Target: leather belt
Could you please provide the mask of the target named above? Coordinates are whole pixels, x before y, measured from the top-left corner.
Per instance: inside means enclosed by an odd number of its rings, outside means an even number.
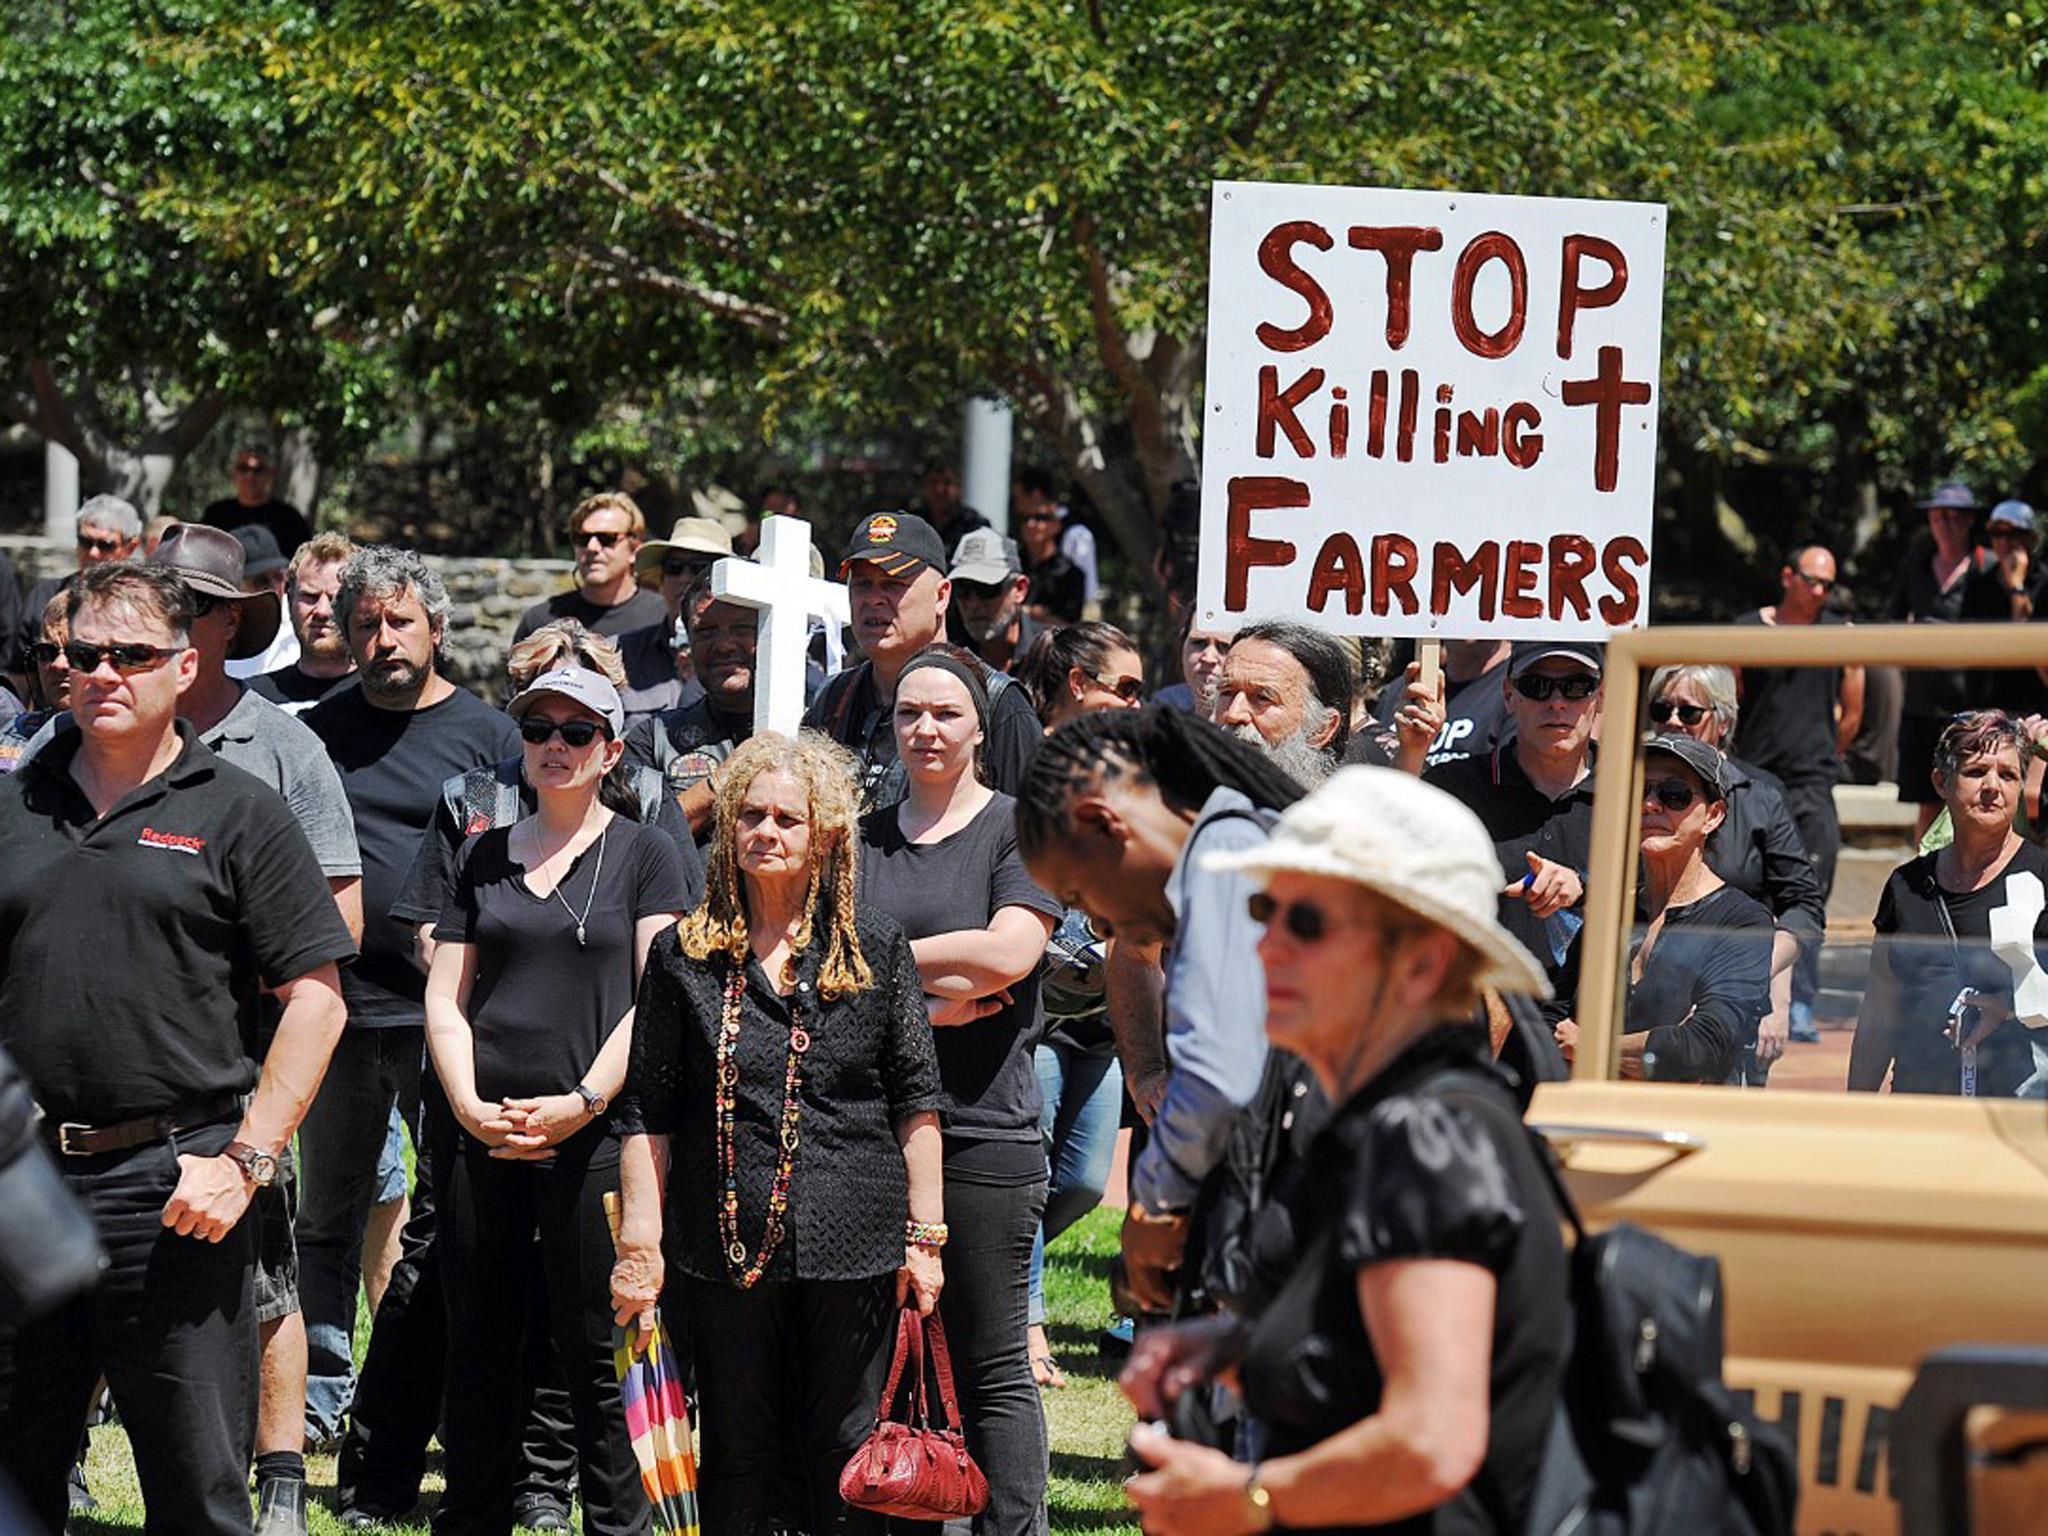
[[[91,1126],[75,1122],[54,1122],[45,1116],[39,1128],[46,1143],[60,1155],[75,1157],[94,1156],[156,1144],[182,1133],[240,1114],[244,1103],[238,1094],[215,1095],[151,1115],[100,1126]]]

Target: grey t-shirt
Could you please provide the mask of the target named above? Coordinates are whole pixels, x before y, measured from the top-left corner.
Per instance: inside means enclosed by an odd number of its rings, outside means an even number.
[[[307,836],[323,874],[330,879],[360,877],[362,866],[353,817],[337,771],[323,743],[304,724],[245,686],[236,705],[199,740],[225,760],[275,789],[286,802]],[[68,710],[50,718],[22,752],[23,765],[59,733],[78,729]]]

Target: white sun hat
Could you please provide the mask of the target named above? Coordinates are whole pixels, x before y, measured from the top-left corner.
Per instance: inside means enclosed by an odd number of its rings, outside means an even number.
[[[1535,957],[1496,921],[1497,903],[1505,882],[1492,840],[1477,816],[1454,797],[1396,769],[1360,765],[1344,768],[1282,814],[1267,842],[1256,848],[1204,856],[1203,868],[1265,876],[1285,871],[1353,882],[1453,933],[1480,957],[1478,983],[1502,991],[1549,997],[1553,990]]]

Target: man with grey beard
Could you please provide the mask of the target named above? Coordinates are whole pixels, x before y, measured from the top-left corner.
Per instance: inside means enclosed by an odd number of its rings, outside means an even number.
[[[1023,573],[1017,542],[988,526],[967,531],[958,542],[948,574],[953,593],[953,607],[965,645],[996,671],[1010,671],[1043,627],[1025,611],[1030,579]]]
[[[1244,741],[1261,747],[1280,768],[1310,790],[1330,776],[1344,758],[1350,735],[1349,709],[1355,686],[1355,666],[1350,648],[1340,639],[1297,623],[1265,620],[1239,629],[1223,661],[1218,693],[1216,723]],[[1375,757],[1353,754],[1355,760],[1384,762],[1384,752]]]

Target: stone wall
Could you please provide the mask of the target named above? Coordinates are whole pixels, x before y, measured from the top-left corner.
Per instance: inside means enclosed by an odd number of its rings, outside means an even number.
[[[448,587],[451,609],[443,646],[448,677],[494,700],[502,689],[504,660],[520,615],[532,604],[570,586],[570,560],[428,556],[429,563],[439,571]],[[24,586],[46,575],[60,574],[76,568],[73,548],[27,535],[0,535],[0,552],[11,561]]]

